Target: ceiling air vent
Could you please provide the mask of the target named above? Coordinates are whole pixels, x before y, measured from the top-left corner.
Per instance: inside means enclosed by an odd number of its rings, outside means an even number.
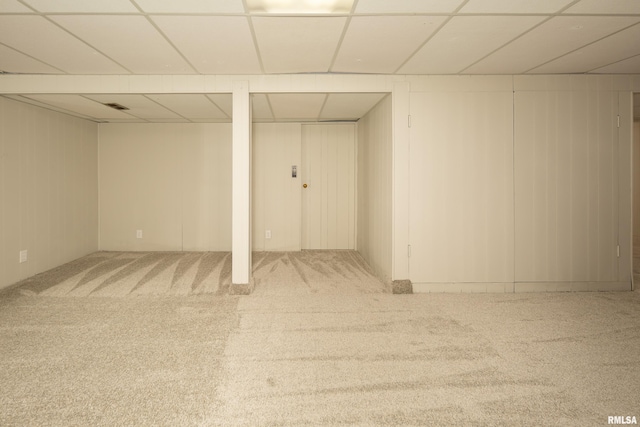
[[[109,107],[120,111],[129,110],[129,108],[117,103],[105,103],[103,104]]]

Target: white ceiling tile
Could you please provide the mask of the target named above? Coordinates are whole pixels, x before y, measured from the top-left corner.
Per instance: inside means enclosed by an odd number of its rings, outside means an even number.
[[[53,1],[49,0],[23,0],[29,5],[40,12],[51,13],[139,13],[138,9],[128,0],[57,0]]]
[[[106,106],[98,102],[91,100],[79,95],[25,95],[25,97],[75,113],[91,117],[97,120],[116,119],[132,119],[132,116],[125,113]]]
[[[137,0],[136,2],[146,13],[181,13],[196,14],[200,13],[207,14],[243,13],[245,12],[242,0],[205,1],[199,0]]]
[[[362,117],[378,103],[387,94],[381,93],[330,93],[320,115],[320,119],[352,120],[356,120]]]
[[[456,10],[463,2],[463,0],[392,0],[359,0],[354,13],[450,13]]]
[[[327,72],[331,63],[346,21],[346,17],[254,17],[252,20],[264,68],[266,73]]]
[[[559,73],[584,73],[619,61],[640,54],[640,43],[628,43],[628,40],[636,40],[640,41],[640,23],[630,28],[617,33],[559,58],[531,71],[535,73],[546,73],[550,74]]]
[[[453,18],[399,70],[402,74],[447,74],[458,73],[492,51],[498,48],[543,20],[542,16],[462,16]]]
[[[266,94],[252,94],[252,119],[255,121],[270,121],[274,120],[274,118],[270,108]]]
[[[29,12],[33,13],[33,11],[16,0],[0,0],[0,13],[29,13]]]
[[[268,95],[273,111],[276,120],[290,119],[311,120],[316,120],[319,115],[327,94],[315,93],[313,94],[270,94]]]
[[[608,74],[606,73],[617,74],[640,74],[640,55],[627,59],[598,69],[593,71],[595,73],[601,73]]]
[[[207,97],[220,109],[229,117],[232,117],[232,94],[208,94]]]
[[[128,108],[127,113],[133,116],[145,119],[181,119],[178,115],[146,97],[143,95],[119,94],[112,95],[86,95],[87,98],[94,100],[103,104],[108,103],[116,103]]]
[[[574,0],[537,0],[533,1],[529,0],[470,0],[460,11],[460,13],[553,13],[557,12]]]
[[[0,17],[0,42],[59,69],[74,74],[129,74],[126,70],[79,40],[40,16],[8,15]]]
[[[113,15],[89,16],[64,15],[60,16],[53,16],[52,19],[135,74],[191,74],[195,71],[188,64],[156,29],[142,16],[123,16]]]
[[[228,117],[208,98],[202,94],[156,94],[152,95],[148,95],[149,98],[159,103],[174,112],[187,119],[225,119]]]
[[[367,73],[393,73],[444,21],[446,17],[440,16],[361,16],[352,18],[331,71]]]
[[[560,16],[551,19],[469,68],[465,72],[485,74],[520,74],[574,50],[633,24],[639,21],[639,18],[625,17]]]
[[[20,73],[49,74],[59,74],[63,72],[21,53],[0,44],[0,71]]]
[[[186,16],[154,16],[153,20],[163,32],[201,74],[260,74],[261,70],[247,18],[243,17]]]
[[[640,1],[636,0],[582,0],[568,9],[563,13],[590,14],[640,14]]]

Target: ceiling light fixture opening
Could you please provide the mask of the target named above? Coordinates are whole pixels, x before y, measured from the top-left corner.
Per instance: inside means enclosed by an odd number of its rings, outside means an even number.
[[[350,13],[353,4],[353,0],[245,0],[250,13],[290,14],[339,14]]]

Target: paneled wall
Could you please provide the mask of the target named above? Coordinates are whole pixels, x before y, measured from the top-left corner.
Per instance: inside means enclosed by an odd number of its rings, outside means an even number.
[[[253,251],[296,251],[301,249],[301,134],[301,123],[260,123],[253,125],[253,189],[252,193],[253,241]],[[297,178],[292,178],[292,168],[295,164],[297,168]],[[266,237],[266,231],[270,231],[270,237]]]
[[[640,119],[635,119],[633,126],[633,259],[633,270],[634,274],[640,274]],[[636,290],[638,285],[636,281]]]
[[[357,238],[357,250],[383,280],[391,281],[392,246],[391,233],[392,193],[391,195],[392,161],[392,109],[391,96],[387,96],[358,122],[358,176],[357,183],[358,187],[357,224],[358,229]]]
[[[420,284],[428,284],[423,290],[463,290],[460,284],[475,284],[477,290],[503,291],[513,289],[513,118],[512,93],[504,91],[486,92],[432,92],[411,94],[410,165],[410,277],[420,291]]]
[[[617,125],[618,93],[609,91],[521,91],[515,93],[515,225],[516,281],[534,287],[536,282],[616,282],[618,278],[618,130]]]
[[[0,288],[90,253],[98,249],[98,239],[97,124],[0,97]],[[27,249],[27,261],[19,264],[19,252]]]
[[[188,250],[229,251],[231,247],[231,124],[100,124],[100,249],[105,250]],[[142,238],[137,238],[137,230],[142,230]]]
[[[498,78],[494,79],[495,87],[474,85],[471,78],[453,86],[454,79],[423,80],[424,91],[411,93],[410,187],[409,222],[411,243],[410,275],[416,291],[517,291],[618,290],[629,289],[628,270],[630,228],[624,208],[630,199],[626,162],[631,154],[623,128],[628,125],[627,92],[615,89],[612,79],[571,76],[528,76],[513,80],[513,90],[506,91]]]

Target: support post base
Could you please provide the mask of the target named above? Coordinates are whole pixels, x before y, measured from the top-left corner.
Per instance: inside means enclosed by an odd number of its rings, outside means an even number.
[[[413,290],[412,283],[410,280],[396,280],[392,281],[392,293],[395,294],[413,294]]]

